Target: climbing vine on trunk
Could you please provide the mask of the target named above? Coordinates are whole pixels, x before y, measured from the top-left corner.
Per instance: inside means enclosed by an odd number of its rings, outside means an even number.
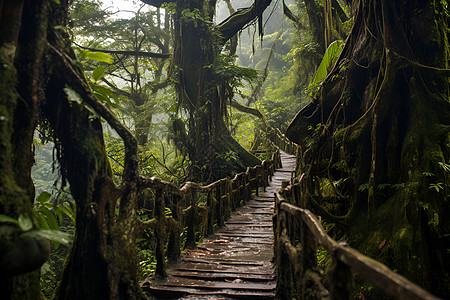
[[[328,222],[335,223],[334,232],[342,237],[344,230],[350,243],[437,294],[448,297],[449,267],[449,200],[448,187],[450,176],[447,167],[450,161],[450,129],[448,19],[448,5],[440,1],[408,1],[360,0],[352,31],[334,68],[323,82],[321,90],[312,103],[300,111],[287,129],[288,138],[305,146],[300,169],[308,174],[309,192],[321,200],[309,204]]]

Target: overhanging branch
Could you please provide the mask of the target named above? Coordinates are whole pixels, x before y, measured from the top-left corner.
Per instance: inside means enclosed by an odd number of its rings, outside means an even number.
[[[160,6],[164,3],[176,2],[173,0],[141,0],[143,3],[151,5],[157,7],[162,7]]]
[[[125,127],[105,105],[98,101],[87,84],[84,81],[75,70],[68,59],[51,44],[47,44],[49,52],[58,68],[60,73],[64,78],[69,86],[82,96],[84,102],[95,110],[101,117],[105,119],[108,123],[119,135],[123,139],[125,147],[125,165],[123,177],[123,183],[128,183],[134,180],[137,175],[137,141],[129,129]]]
[[[251,114],[257,117],[262,119],[264,118],[260,111],[258,109],[240,104],[240,103],[234,100],[231,101],[231,106],[242,112]]]
[[[100,52],[117,55],[129,55],[145,57],[160,58],[168,58],[172,55],[169,53],[158,53],[152,52],[136,51],[132,51],[112,50],[98,49],[76,45],[80,48],[94,52]]]
[[[237,10],[237,11],[215,27],[220,31],[222,38],[222,44],[223,44],[232,37],[247,24],[255,19],[259,16],[261,16],[264,10],[271,4],[272,0],[255,0],[252,6],[242,9]]]

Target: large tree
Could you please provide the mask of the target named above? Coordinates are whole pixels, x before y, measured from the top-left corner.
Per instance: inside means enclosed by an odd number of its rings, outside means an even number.
[[[135,239],[143,227],[136,217],[137,171],[137,142],[128,130],[122,126],[107,108],[95,98],[77,65],[65,27],[68,23],[68,1],[2,0],[0,4],[0,73],[0,148],[0,169],[0,213],[13,218],[19,217],[33,219],[32,208],[34,197],[34,189],[30,174],[33,161],[32,142],[37,121],[54,137],[64,177],[69,182],[72,194],[76,202],[76,229],[73,243],[57,298],[62,299],[136,299],[144,297],[137,283],[137,260],[135,251]],[[48,247],[43,240],[30,238],[15,227],[2,223],[0,229],[1,284],[2,296],[6,299],[36,299],[40,297],[38,268],[48,255]],[[120,187],[114,185],[104,146],[101,122],[98,114],[125,140],[125,162],[123,178]]]
[[[308,191],[312,196],[309,205],[327,222],[336,223],[333,232],[348,239],[351,245],[382,261],[395,270],[442,297],[449,297],[449,282],[450,214],[449,209],[450,153],[449,50],[448,28],[449,14],[447,1],[418,1],[360,0],[352,31],[334,68],[322,84],[321,92],[310,104],[299,112],[288,128],[287,134],[290,139],[304,146],[300,169],[307,174]]]
[[[226,123],[227,105],[230,100],[230,91],[224,78],[225,74],[220,72],[218,57],[225,43],[247,24],[258,18],[262,23],[262,14],[271,2],[270,0],[256,0],[251,7],[238,10],[223,22],[217,25],[213,25],[213,18],[215,14],[216,1],[197,0],[193,1],[163,1],[143,0],[143,2],[159,7],[162,3],[169,2],[175,3],[174,15],[175,29],[175,40],[174,59],[178,72],[176,80],[180,106],[189,113],[187,134],[183,134],[184,126],[179,121],[174,123],[175,137],[188,137],[183,140],[184,147],[194,166],[192,179],[203,181],[212,181],[258,163],[258,159],[241,147],[232,137]]]

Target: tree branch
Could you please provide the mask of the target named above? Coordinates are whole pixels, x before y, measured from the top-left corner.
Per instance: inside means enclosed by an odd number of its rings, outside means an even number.
[[[242,9],[237,10],[237,11],[215,27],[220,31],[222,38],[222,46],[228,40],[232,37],[247,24],[255,19],[259,16],[261,16],[264,10],[271,4],[272,0],[255,0],[252,6]]]
[[[262,119],[264,118],[260,111],[258,109],[240,104],[240,103],[234,100],[231,101],[231,106],[242,112],[254,115],[255,116]]]
[[[127,97],[131,97],[131,93],[128,92],[120,89],[112,83],[107,80],[103,77],[100,79],[105,83],[117,93],[119,94]]]
[[[175,0],[141,0],[143,3],[151,5],[157,7],[161,7],[162,4],[165,3],[175,2]]]
[[[136,51],[113,50],[98,49],[87,47],[82,46],[77,44],[77,47],[94,52],[101,52],[110,54],[121,55],[129,55],[145,57],[160,58],[168,58],[172,55],[169,53],[156,53],[152,52]]]
[[[123,178],[123,183],[128,183],[134,180],[137,175],[137,141],[128,128],[124,126],[106,106],[96,99],[90,88],[75,70],[68,59],[52,45],[48,44],[49,53],[53,56],[55,64],[57,64],[60,69],[61,76],[63,76],[72,89],[73,89],[82,96],[83,100],[98,113],[101,117],[105,119],[108,123],[119,135],[123,139],[125,147],[125,164]]]
[[[248,100],[247,106],[250,105],[250,102],[256,102],[262,86],[266,79],[268,74],[269,65],[272,57],[273,57],[273,54],[275,47],[276,44],[280,38],[282,33],[282,27],[278,32],[276,37],[273,43],[267,59],[267,60],[261,80],[259,80],[256,87],[254,88],[250,97]]]

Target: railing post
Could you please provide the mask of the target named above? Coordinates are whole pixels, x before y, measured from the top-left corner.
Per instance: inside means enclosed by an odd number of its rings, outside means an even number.
[[[179,204],[180,196],[178,195],[172,194],[172,206],[171,204],[172,217],[175,224],[172,224],[170,234],[170,236],[167,248],[167,257],[169,262],[172,263],[178,261],[180,254],[180,234],[182,225],[182,214],[181,207]]]
[[[193,188],[192,187],[188,193],[190,200],[190,208],[188,216],[187,232],[185,245],[184,248],[191,249],[195,248],[196,246],[196,240],[195,236],[196,228],[196,221],[198,213],[197,204],[197,191]]]
[[[162,188],[156,188],[155,205],[155,217],[157,221],[155,230],[156,240],[156,248],[155,250],[156,264],[155,277],[165,278],[167,276],[166,269],[167,268],[166,263],[164,251],[165,231],[165,222],[166,224],[165,215],[165,208],[164,197]]]
[[[275,255],[277,270],[276,278],[277,282],[276,287],[276,299],[291,299],[291,277],[289,265],[289,260],[284,250],[281,241],[282,233],[284,229],[286,215],[280,208],[280,200],[275,193],[274,219],[275,247]]]
[[[320,299],[320,298],[317,292],[317,286],[319,279],[316,277],[317,273],[317,243],[313,235],[309,230],[308,225],[302,221],[300,222],[301,232],[302,255],[301,259],[302,271],[302,291],[303,299]]]
[[[213,198],[212,194],[213,192],[212,191],[208,191],[207,196],[207,201],[208,217],[207,233],[210,234],[212,234],[214,230],[214,225],[216,210],[215,212],[217,201]]]
[[[350,267],[335,257],[333,259],[333,263],[328,274],[329,274],[330,288],[330,300],[347,300],[351,298],[352,284],[352,273]]]
[[[216,197],[216,216],[217,224],[219,227],[223,226],[224,223],[222,214],[223,210],[223,204],[221,199],[222,195],[222,188],[220,182],[218,182],[215,187]]]
[[[232,206],[231,202],[232,200],[232,194],[231,196],[232,190],[232,185],[230,179],[227,178],[223,180],[224,189],[225,193],[225,200],[224,198],[225,204],[224,219],[227,220],[231,216]]]

